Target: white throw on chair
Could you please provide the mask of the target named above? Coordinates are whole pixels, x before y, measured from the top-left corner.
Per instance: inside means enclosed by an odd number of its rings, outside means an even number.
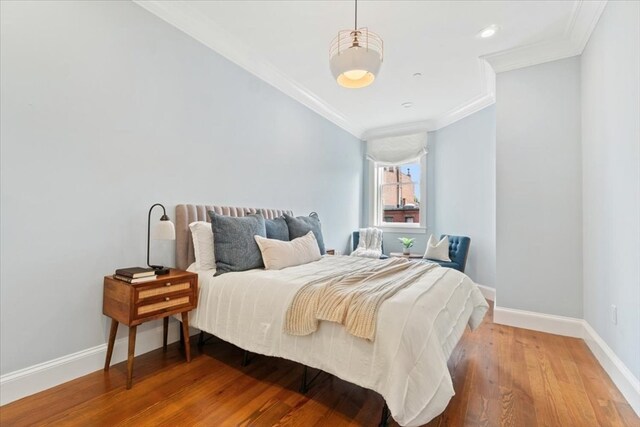
[[[357,248],[351,253],[351,256],[374,258],[381,258],[382,252],[383,232],[376,228],[359,229],[359,239]]]

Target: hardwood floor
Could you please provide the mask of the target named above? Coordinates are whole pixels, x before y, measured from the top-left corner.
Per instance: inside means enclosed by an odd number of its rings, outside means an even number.
[[[280,359],[255,355],[248,367],[241,367],[242,350],[213,338],[200,350],[193,346],[193,361],[187,365],[177,344],[170,345],[166,354],[160,349],[136,358],[133,389],[126,390],[126,362],[115,365],[107,372],[99,371],[0,408],[0,425],[5,426],[42,425],[69,426],[321,426],[378,426],[383,402],[380,395],[322,373],[305,396],[298,392],[302,369],[301,365]],[[456,392],[445,412],[430,422],[427,426],[640,426],[640,421],[581,340],[493,324],[491,311],[478,331],[466,333],[449,361]]]

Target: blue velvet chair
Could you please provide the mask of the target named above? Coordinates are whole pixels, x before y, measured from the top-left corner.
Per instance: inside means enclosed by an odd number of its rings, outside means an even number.
[[[444,267],[455,269],[464,272],[470,245],[470,238],[465,236],[455,236],[442,234],[440,238],[441,240],[444,236],[448,236],[449,242],[449,257],[451,262],[435,260],[428,260],[437,263]]]
[[[352,234],[352,251],[355,251],[359,243],[359,231],[354,231]],[[381,259],[386,259],[389,257],[383,253],[380,258]],[[384,243],[382,242],[381,248],[384,253]]]

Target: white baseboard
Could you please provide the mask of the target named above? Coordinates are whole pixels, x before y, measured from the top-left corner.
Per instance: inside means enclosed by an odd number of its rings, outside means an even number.
[[[85,375],[103,368],[106,355],[107,343],[90,348],[0,376],[0,406]],[[162,347],[162,325],[152,329],[141,331],[137,334],[135,354],[139,355]],[[112,357],[112,364],[123,362],[127,358],[128,336],[116,340]],[[168,343],[179,341],[179,322],[170,321],[168,337]]]
[[[574,318],[500,307],[496,305],[494,309],[494,323],[583,339],[600,364],[638,416],[640,416],[640,382],[606,343],[585,320]]]
[[[638,416],[640,416],[640,382],[606,343],[588,323],[584,320],[584,332],[583,339],[603,368],[609,376]]]
[[[500,307],[496,304],[494,307],[494,323],[544,332],[553,334],[581,338],[583,337],[583,320],[574,318],[540,313],[508,308]]]
[[[477,284],[479,285],[477,285],[486,300],[487,299],[493,301],[495,301],[495,297],[496,293],[495,288],[490,287]]]

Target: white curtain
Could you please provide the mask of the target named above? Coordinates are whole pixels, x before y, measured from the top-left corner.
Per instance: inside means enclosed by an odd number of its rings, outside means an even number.
[[[427,132],[422,133],[373,139],[367,141],[367,158],[381,165],[394,165],[408,163],[418,159],[427,153]]]

